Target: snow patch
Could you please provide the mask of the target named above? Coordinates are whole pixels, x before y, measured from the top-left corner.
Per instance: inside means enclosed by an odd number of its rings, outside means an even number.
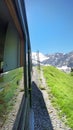
[[[59,69],[67,73],[69,73],[71,70],[71,68],[66,66],[61,66],[63,67],[56,67]]]
[[[33,63],[37,64],[38,57],[38,53],[36,52],[32,52],[32,63]],[[50,58],[48,57],[43,54],[39,52],[39,61],[41,62],[48,59]]]

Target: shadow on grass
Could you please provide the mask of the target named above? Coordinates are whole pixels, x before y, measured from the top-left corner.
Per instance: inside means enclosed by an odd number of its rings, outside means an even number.
[[[35,82],[32,82],[32,106],[34,113],[34,127],[35,129],[33,130],[53,130],[53,128],[49,114],[47,110],[45,102],[42,94],[40,90],[37,86]]]

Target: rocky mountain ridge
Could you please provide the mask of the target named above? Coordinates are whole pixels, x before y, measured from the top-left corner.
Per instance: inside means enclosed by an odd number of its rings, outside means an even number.
[[[61,53],[57,53],[48,55],[45,55],[49,58],[48,59],[43,61],[42,64],[47,65],[45,64],[49,65],[48,64],[58,67],[66,66],[69,67],[73,67],[73,51],[70,52],[65,54]]]
[[[32,51],[32,63],[33,65],[37,65],[38,63],[39,62],[40,64],[41,65],[48,66],[46,65],[51,65],[57,67],[57,68],[66,72],[70,72],[71,70],[72,67],[73,69],[73,51],[70,52],[65,54],[64,53],[60,53],[48,54],[45,55],[41,53],[37,54],[36,52],[33,53]],[[39,56],[39,60],[38,62],[38,55]]]

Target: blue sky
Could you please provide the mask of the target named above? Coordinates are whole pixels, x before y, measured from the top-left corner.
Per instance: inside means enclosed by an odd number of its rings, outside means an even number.
[[[30,37],[32,51],[36,51],[38,50],[43,53],[45,54],[49,53],[62,52],[66,53],[73,50],[73,0],[25,0],[26,2],[26,8],[28,24]]]

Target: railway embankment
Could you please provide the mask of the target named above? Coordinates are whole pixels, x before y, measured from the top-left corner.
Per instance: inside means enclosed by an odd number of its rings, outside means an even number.
[[[33,70],[33,84],[32,88],[33,86],[32,90],[33,88],[32,95],[32,102],[34,114],[34,130],[72,130],[72,129],[68,127],[68,126],[64,124],[64,120],[66,119],[61,120],[61,119],[58,114],[58,109],[55,109],[51,102],[50,95],[49,96],[48,91],[50,91],[50,88],[47,92],[47,85],[43,75],[43,71],[41,69],[40,74],[36,69],[35,67]]]

